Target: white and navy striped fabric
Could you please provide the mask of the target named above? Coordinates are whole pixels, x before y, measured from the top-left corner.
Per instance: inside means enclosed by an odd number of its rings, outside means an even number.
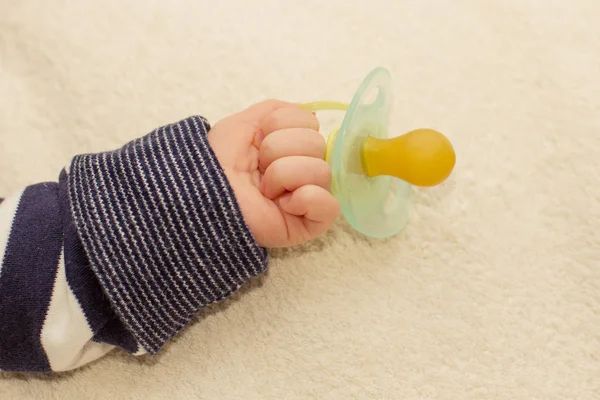
[[[267,252],[257,244],[244,220],[232,189],[207,140],[208,124],[203,117],[192,117],[164,126],[116,151],[77,156],[60,175],[57,182],[32,185],[0,202],[0,371],[45,373],[75,369],[101,357],[117,346],[132,354],[155,353],[193,318],[200,308],[228,297],[250,279],[262,273],[267,266]]]

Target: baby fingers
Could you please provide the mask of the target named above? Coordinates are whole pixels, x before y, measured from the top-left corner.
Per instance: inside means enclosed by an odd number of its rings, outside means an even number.
[[[283,129],[296,128],[304,128],[319,131],[319,122],[316,116],[310,112],[297,107],[295,108],[280,108],[267,115],[261,123],[261,128],[265,136],[268,136],[272,133]]]
[[[325,155],[325,141],[321,134],[317,131],[309,129],[297,128],[289,128],[276,131],[272,133],[264,139],[260,148],[259,159],[259,170],[264,173],[267,168],[276,160],[281,158],[293,156],[303,156],[323,159]]]
[[[302,238],[294,242],[294,244],[317,237],[329,230],[335,221],[340,212],[340,208],[338,203],[334,197],[327,191],[321,187],[312,185],[307,185],[299,188],[293,192],[281,197],[279,203],[282,210],[286,213],[293,216],[299,217],[301,222],[296,224],[290,223],[288,225],[293,231],[289,233],[290,238]]]
[[[331,171],[329,166],[323,159],[303,156],[291,156],[287,157],[279,158],[271,163],[267,168],[261,182],[261,190],[266,198],[274,199],[287,192],[292,192],[301,187],[307,185],[315,185],[329,191],[331,179]]]

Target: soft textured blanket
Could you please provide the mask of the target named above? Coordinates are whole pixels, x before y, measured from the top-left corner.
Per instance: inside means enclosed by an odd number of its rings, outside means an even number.
[[[112,149],[157,127],[199,113],[212,122],[264,98],[304,101],[323,99],[349,101],[364,75],[377,65],[387,67],[393,75],[395,98],[391,124],[397,134],[422,126],[442,130],[453,142],[458,156],[455,172],[443,186],[417,191],[410,224],[399,236],[383,241],[368,240],[355,233],[342,219],[328,235],[303,247],[273,252],[269,272],[228,301],[206,310],[157,357],[136,359],[118,351],[81,370],[56,377],[0,376],[0,399],[320,399],[528,399],[600,399],[600,387],[600,3],[596,0],[424,1],[354,0],[75,1],[0,0],[0,197],[26,184],[56,179],[61,168],[74,154]],[[341,117],[340,113],[322,114],[323,132]]]

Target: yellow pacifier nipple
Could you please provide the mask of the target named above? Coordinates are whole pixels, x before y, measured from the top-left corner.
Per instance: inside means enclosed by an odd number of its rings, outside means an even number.
[[[456,157],[452,144],[442,133],[429,129],[416,129],[405,134],[391,139],[380,139],[372,137],[366,138],[362,148],[362,162],[365,173],[370,177],[385,175],[396,177],[416,186],[426,187],[440,184],[450,175],[455,165]]]

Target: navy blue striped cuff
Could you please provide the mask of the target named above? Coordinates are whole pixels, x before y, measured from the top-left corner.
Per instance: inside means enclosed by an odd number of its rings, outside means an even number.
[[[142,347],[153,355],[174,335],[189,322],[200,308],[228,297],[250,279],[265,271],[267,263],[267,252],[257,244],[244,220],[233,191],[207,140],[208,123],[203,117],[191,117],[176,123],[164,126],[116,151],[78,156],[72,162],[69,173],[69,197],[75,223],[93,269],[120,318]]]

